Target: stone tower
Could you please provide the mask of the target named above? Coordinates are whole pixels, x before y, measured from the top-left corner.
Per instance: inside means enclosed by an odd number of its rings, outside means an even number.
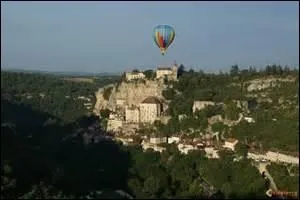
[[[177,80],[177,76],[178,68],[176,61],[174,61],[174,63],[172,67],[172,78],[175,80]]]

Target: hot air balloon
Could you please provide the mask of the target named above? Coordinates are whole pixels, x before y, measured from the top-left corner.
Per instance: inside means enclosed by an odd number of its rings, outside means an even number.
[[[164,55],[165,54],[167,49],[171,44],[173,41],[175,37],[175,32],[174,28],[168,25],[157,25],[154,29],[154,33],[153,38],[156,44],[160,49],[162,55]]]

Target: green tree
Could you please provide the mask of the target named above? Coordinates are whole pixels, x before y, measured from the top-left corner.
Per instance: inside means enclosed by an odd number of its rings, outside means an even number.
[[[226,199],[227,199],[231,196],[233,188],[232,190],[232,188],[231,184],[228,182],[227,182],[223,184],[221,190],[224,195],[225,195]]]
[[[239,74],[239,69],[238,65],[233,65],[230,70],[230,74],[231,76],[235,76]]]
[[[231,101],[230,103],[229,101],[228,105],[227,103],[224,110],[226,118],[230,119],[231,120],[238,120],[239,118],[239,110],[235,103]]]
[[[8,198],[15,198],[15,196],[13,192],[13,190],[16,186],[16,179],[14,179],[10,176],[12,176],[12,169],[10,165],[9,165],[6,161],[2,167],[1,180],[1,199]]]
[[[174,90],[175,89],[169,88],[165,90],[163,90],[162,94],[164,97],[165,98],[168,100],[171,100],[175,97],[176,93]]]
[[[130,178],[128,181],[128,186],[131,191],[131,193],[133,193],[134,194],[136,198],[141,198],[142,196],[143,186],[144,188],[143,183],[140,179],[136,178]]]
[[[103,119],[104,118],[108,119],[111,112],[109,109],[101,109],[100,111],[100,115]]]
[[[143,72],[146,78],[150,80],[154,79],[156,75],[154,71],[152,70],[147,70]]]
[[[31,191],[18,198],[21,199],[73,199],[73,197],[65,195],[60,191],[58,191],[54,188],[51,186],[47,186],[42,182],[37,185],[32,186],[32,187]]]
[[[151,198],[158,198],[158,197],[160,193],[162,188],[161,189],[160,181],[158,177],[151,176],[147,178],[144,183],[143,189],[143,193],[145,193],[146,197]]]
[[[247,158],[248,148],[249,147],[245,144],[241,142],[238,142],[235,147],[236,151],[238,155],[244,157],[242,158]]]
[[[185,72],[185,68],[183,64],[182,63],[179,67],[177,72],[178,76],[179,77],[183,76],[183,75],[186,71]]]
[[[224,123],[222,122],[216,122],[218,123],[214,123],[211,127],[212,127],[212,131],[215,132],[221,132],[219,133],[223,132],[225,127],[224,128]]]

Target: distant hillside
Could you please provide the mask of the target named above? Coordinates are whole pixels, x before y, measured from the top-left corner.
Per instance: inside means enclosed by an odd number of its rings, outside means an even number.
[[[16,72],[31,73],[46,74],[50,74],[60,76],[95,76],[114,76],[122,74],[119,72],[112,73],[104,72],[100,73],[84,72],[65,72],[63,71],[59,72],[55,72],[39,70],[33,70],[17,69],[13,69],[1,68],[1,73],[2,71],[9,72]]]
[[[65,121],[72,121],[81,116],[91,112],[95,103],[95,98],[94,94],[99,88],[109,84],[114,83],[119,79],[119,76],[114,76],[82,77],[59,76],[51,74],[32,73],[20,72],[2,71],[1,76],[1,91],[2,97],[14,102],[30,104],[33,109],[48,113]]]

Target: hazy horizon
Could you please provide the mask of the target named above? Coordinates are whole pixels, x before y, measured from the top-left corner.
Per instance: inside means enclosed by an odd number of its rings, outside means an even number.
[[[231,65],[238,64],[241,68],[250,66],[263,67],[268,64],[278,64],[299,67],[299,2],[293,2],[5,2],[1,1],[1,68],[8,69],[38,70],[52,72],[114,73],[130,70],[137,68],[142,69],[155,68],[159,65],[172,64],[174,60],[188,68],[192,67],[196,70],[202,69],[209,72],[229,69]],[[153,28],[158,24],[169,24],[175,28],[176,36],[166,55],[162,57],[152,38]]]

